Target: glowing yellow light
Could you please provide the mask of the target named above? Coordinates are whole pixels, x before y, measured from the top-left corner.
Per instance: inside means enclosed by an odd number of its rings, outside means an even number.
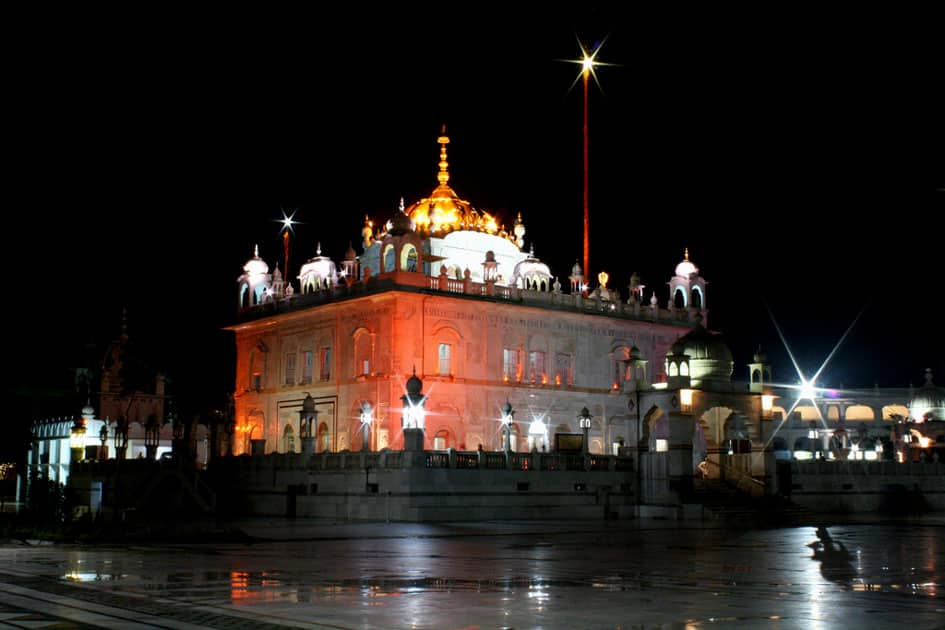
[[[774,396],[770,395],[764,395],[761,397],[762,407],[763,412],[771,412],[773,405]]]
[[[801,398],[808,399],[812,401],[816,398],[817,393],[817,389],[813,382],[814,381],[808,381],[805,379],[801,379],[801,384],[799,388],[799,393]]]
[[[593,56],[589,56],[585,55],[582,61],[582,71],[585,73],[592,71],[593,67],[595,64]]]

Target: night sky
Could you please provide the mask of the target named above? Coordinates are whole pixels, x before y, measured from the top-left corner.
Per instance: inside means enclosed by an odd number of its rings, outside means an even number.
[[[128,307],[130,334],[149,363],[168,373],[176,391],[202,404],[220,400],[232,386],[233,339],[220,328],[236,319],[236,280],[255,243],[271,267],[282,259],[278,222],[282,209],[297,210],[291,269],[315,253],[316,242],[338,262],[351,240],[360,254],[359,233],[365,214],[385,220],[403,195],[408,205],[434,189],[440,125],[448,125],[451,185],[461,197],[511,223],[520,211],[537,254],[563,282],[582,250],[581,91],[578,66],[558,61],[578,57],[578,37],[589,46],[607,37],[598,59],[618,65],[600,68],[590,94],[591,273],[605,269],[624,294],[632,271],[665,303],[669,279],[686,246],[707,280],[710,327],[725,332],[734,353],[738,379],[759,342],[770,353],[777,380],[793,382],[794,375],[766,311],[767,303],[808,373],[814,370],[862,309],[862,316],[823,377],[831,386],[919,385],[928,366],[945,385],[940,222],[945,201],[939,114],[933,118],[931,91],[938,80],[906,25],[850,16],[654,15],[640,11],[620,16],[596,8],[521,16],[488,9],[412,15],[363,9],[361,17],[281,16],[277,23],[251,15],[123,17],[123,28],[95,27],[78,34],[67,21],[45,25],[11,78],[15,86],[11,182],[25,194],[7,209],[8,311],[14,317],[7,365],[14,387],[50,383],[71,367],[100,360],[102,344],[117,334],[123,305]]]

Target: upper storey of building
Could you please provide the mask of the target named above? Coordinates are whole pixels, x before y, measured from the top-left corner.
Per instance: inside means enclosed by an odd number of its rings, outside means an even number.
[[[240,320],[245,322],[289,310],[314,307],[325,303],[381,291],[445,292],[483,300],[494,300],[693,327],[699,319],[706,322],[706,284],[687,252],[668,283],[671,292],[662,302],[652,290],[647,300],[638,275],[633,273],[625,300],[620,290],[607,286],[609,275],[601,271],[593,288],[577,262],[564,282],[537,256],[534,242],[525,247],[526,226],[519,212],[510,223],[460,197],[449,184],[448,137],[444,129],[437,140],[439,148],[435,187],[428,196],[405,206],[403,199],[389,217],[378,222],[366,215],[361,232],[362,255],[349,246],[340,264],[323,255],[320,242],[315,257],[303,263],[296,279],[284,278],[277,265],[273,272],[256,250],[244,267],[238,281]]]

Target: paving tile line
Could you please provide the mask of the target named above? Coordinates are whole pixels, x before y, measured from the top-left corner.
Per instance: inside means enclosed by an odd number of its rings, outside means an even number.
[[[258,614],[248,614],[235,611],[224,613],[215,608],[131,593],[104,592],[94,589],[29,574],[16,573],[6,570],[0,572],[0,602],[39,613],[53,615],[71,621],[110,628],[165,628],[179,630],[195,630],[209,628],[229,630],[248,628],[264,630],[281,630],[287,627],[308,628],[319,630],[349,630],[343,626],[306,622],[298,620],[262,620]]]

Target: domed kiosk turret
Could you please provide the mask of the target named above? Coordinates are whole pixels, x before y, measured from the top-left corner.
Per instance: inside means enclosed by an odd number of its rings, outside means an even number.
[[[704,310],[706,306],[706,282],[699,274],[699,269],[694,263],[690,261],[688,247],[684,253],[684,259],[675,267],[675,275],[669,280],[670,296],[670,306],[675,308],[696,309]]]
[[[693,386],[699,386],[702,381],[709,380],[729,382],[733,371],[734,363],[731,351],[727,345],[722,334],[709,331],[702,325],[701,319],[697,319],[697,324],[691,331],[679,339],[673,346],[673,354],[679,355],[683,354],[688,357],[689,373]]]
[[[920,388],[916,390],[909,403],[910,417],[917,422],[936,420],[945,421],[945,388],[936,386],[932,381],[932,369],[925,369],[925,384]]]
[[[262,303],[266,295],[266,290],[270,288],[271,277],[268,265],[259,255],[259,249],[257,244],[254,248],[254,255],[243,266],[244,273],[238,278],[239,296],[239,303],[241,308],[247,308]]]

